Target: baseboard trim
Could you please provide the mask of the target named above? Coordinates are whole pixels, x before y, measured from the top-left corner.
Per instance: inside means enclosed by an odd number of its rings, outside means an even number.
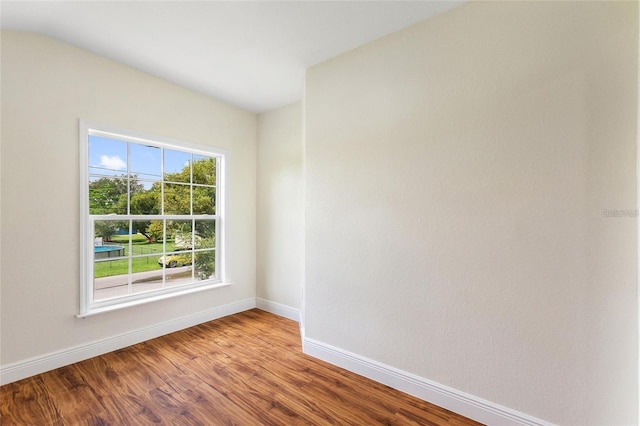
[[[3,385],[97,356],[135,344],[213,320],[255,308],[257,303],[255,298],[250,298],[183,317],[163,323],[125,333],[120,335],[59,351],[2,366],[0,368],[0,385]]]
[[[256,307],[267,312],[290,319],[297,322],[300,322],[300,310],[289,306],[267,300],[266,299],[256,298]]]
[[[28,359],[0,367],[0,386],[97,356],[206,322],[251,309],[256,308],[296,321],[300,323],[304,353],[376,381],[485,424],[498,425],[554,426],[553,424],[432,381],[316,340],[305,337],[299,310],[285,305],[258,298],[249,298],[152,326],[94,342]]]
[[[506,426],[510,425],[543,426],[553,426],[553,424],[516,411],[511,409],[418,376],[310,338],[303,338],[303,352],[307,354],[401,391],[454,412],[485,424]]]

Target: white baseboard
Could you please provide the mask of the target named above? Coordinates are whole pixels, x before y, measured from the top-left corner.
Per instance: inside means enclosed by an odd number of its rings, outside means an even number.
[[[462,415],[489,425],[501,425],[553,426],[553,424],[415,375],[310,338],[305,337],[299,310],[288,306],[258,298],[250,298],[142,329],[136,330],[117,336],[28,359],[0,367],[0,386],[132,345],[206,322],[251,309],[256,308],[296,321],[300,322],[304,353],[338,366]]]
[[[256,307],[267,312],[290,319],[297,322],[300,322],[300,310],[292,307],[274,302],[259,298],[256,298]]]
[[[310,338],[303,338],[303,352],[307,354],[373,380],[464,416],[488,425],[501,425],[553,426],[553,424],[449,387],[344,350]]]
[[[7,365],[0,366],[0,386],[87,359],[151,339],[226,316],[252,309],[256,307],[256,299],[250,298],[183,317],[163,323],[125,333],[117,336],[32,358]]]

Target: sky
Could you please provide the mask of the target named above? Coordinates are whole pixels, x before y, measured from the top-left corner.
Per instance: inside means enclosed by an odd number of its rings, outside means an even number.
[[[191,157],[189,153],[132,143],[91,135],[89,139],[89,174],[95,174],[111,176],[120,176],[127,173],[127,161],[130,166],[130,173],[138,176],[139,182],[144,184],[147,189],[151,186],[152,181],[159,181],[162,176],[162,159],[164,150],[164,173],[171,173],[179,172],[188,165]],[[194,155],[194,160],[205,157]],[[127,151],[129,144],[129,159]]]

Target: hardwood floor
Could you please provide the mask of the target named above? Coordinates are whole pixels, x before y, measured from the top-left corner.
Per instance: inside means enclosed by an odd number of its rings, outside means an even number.
[[[297,323],[256,309],[207,323],[0,387],[0,422],[3,426],[16,425],[133,425],[159,424],[172,425],[375,425],[381,424],[408,425],[474,425],[478,423],[375,382],[302,354]]]

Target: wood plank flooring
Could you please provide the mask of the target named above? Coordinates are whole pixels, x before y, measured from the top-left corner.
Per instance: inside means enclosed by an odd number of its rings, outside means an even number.
[[[20,425],[327,425],[474,425],[478,423],[375,382],[302,354],[298,323],[255,309],[197,326],[0,387],[0,422],[3,426]]]

